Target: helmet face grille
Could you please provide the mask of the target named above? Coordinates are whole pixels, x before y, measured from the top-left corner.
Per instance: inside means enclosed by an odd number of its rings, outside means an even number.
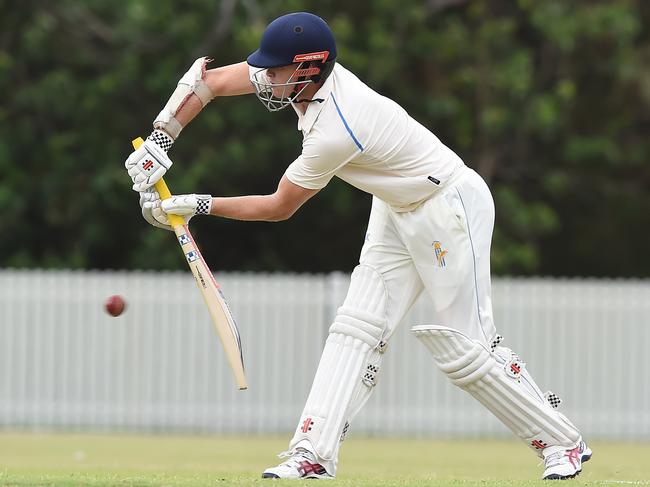
[[[298,98],[308,85],[313,82],[312,80],[294,81],[288,81],[284,83],[272,83],[267,75],[267,69],[263,68],[253,73],[251,77],[251,82],[255,88],[255,92],[258,98],[267,109],[272,112],[279,111],[289,106],[293,100]],[[299,78],[301,70],[299,65],[289,78],[289,80]],[[281,89],[280,96],[274,94],[274,89],[277,93]]]

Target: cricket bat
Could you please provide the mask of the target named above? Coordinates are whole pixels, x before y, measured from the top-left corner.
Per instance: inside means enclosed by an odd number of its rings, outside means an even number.
[[[243,390],[248,388],[245,374],[241,342],[239,332],[231,312],[219,285],[213,275],[196,245],[188,226],[183,217],[176,215],[169,214],[168,218],[187,261],[190,269],[207,306],[213,324],[218,334],[230,366],[233,372],[238,389]],[[170,198],[171,194],[164,180],[162,178],[154,185],[162,200]],[[144,141],[139,137],[131,142],[136,150]]]

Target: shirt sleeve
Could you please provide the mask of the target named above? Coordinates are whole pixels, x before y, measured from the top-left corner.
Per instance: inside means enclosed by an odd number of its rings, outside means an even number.
[[[332,177],[358,153],[356,146],[345,138],[335,138],[328,140],[313,131],[303,140],[303,147],[302,152],[294,162],[290,164],[285,173],[286,177],[293,183],[307,189],[321,189],[328,184]]]

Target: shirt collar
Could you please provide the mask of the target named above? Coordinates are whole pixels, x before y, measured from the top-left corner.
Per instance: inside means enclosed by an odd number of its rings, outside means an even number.
[[[298,117],[298,122],[297,126],[298,130],[306,134],[311,130],[321,110],[328,99],[333,87],[333,76],[336,69],[336,64],[335,68],[325,81],[319,90],[314,95],[311,99],[323,99],[323,102],[315,102],[309,103],[304,115],[295,104],[291,104]]]

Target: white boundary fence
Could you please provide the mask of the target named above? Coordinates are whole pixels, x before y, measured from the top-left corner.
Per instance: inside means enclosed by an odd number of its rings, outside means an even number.
[[[280,433],[290,435],[302,409],[330,322],[347,289],[348,277],[341,274],[319,275],[229,274],[218,275],[240,327],[250,389],[237,392],[217,338],[190,274],[182,273],[27,271],[0,270],[0,429],[50,429],[108,431],[164,431],[253,434]],[[563,411],[581,427],[587,437],[650,441],[650,281],[525,279],[494,279],[493,287],[495,319],[506,344],[524,358],[542,388],[550,388],[564,399]],[[352,425],[352,434],[432,436],[501,436],[509,433],[471,398],[455,388],[438,372],[426,350],[408,331],[409,325],[427,323],[430,312],[426,297],[421,300],[390,343],[374,396]],[[103,312],[103,301],[110,294],[124,294],[129,306],[124,316],[114,319]]]

